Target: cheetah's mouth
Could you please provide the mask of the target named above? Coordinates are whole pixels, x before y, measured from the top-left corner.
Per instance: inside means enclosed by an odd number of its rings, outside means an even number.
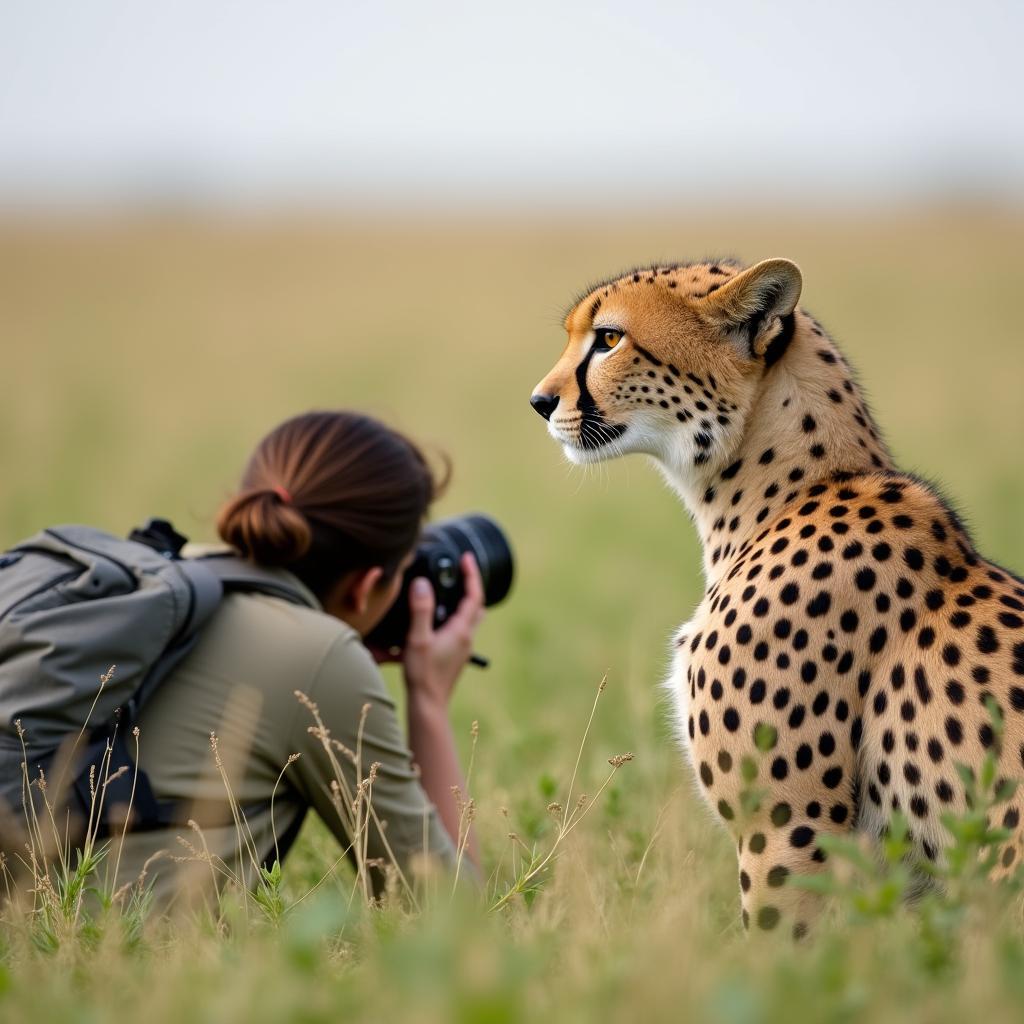
[[[619,443],[628,430],[628,424],[610,422],[598,414],[574,412],[570,416],[552,417],[547,424],[549,434],[563,449],[565,455],[571,462],[580,464],[612,457],[624,453]]]
[[[581,449],[587,451],[594,451],[611,444],[621,438],[627,429],[627,425],[608,422],[602,417],[591,415],[584,415],[580,422],[577,445]]]

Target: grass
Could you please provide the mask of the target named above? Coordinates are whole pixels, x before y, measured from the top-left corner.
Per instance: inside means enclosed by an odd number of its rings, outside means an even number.
[[[163,513],[198,540],[210,536],[212,516],[257,436],[284,416],[315,405],[364,407],[452,454],[457,476],[438,514],[478,507],[495,515],[513,536],[520,564],[513,599],[489,615],[478,642],[494,668],[466,671],[452,711],[468,759],[478,722],[471,797],[489,882],[482,896],[439,889],[421,912],[351,903],[345,868],[306,897],[339,855],[323,829],[311,821],[280,875],[264,879],[259,912],[228,896],[222,920],[159,921],[141,904],[90,913],[53,941],[40,941],[31,918],[8,914],[0,933],[0,1020],[279,1020],[388,1019],[442,1021],[705,1019],[729,1021],[1014,1018],[1024,992],[1024,943],[1017,890],[964,880],[949,899],[903,904],[898,827],[891,859],[878,866],[851,847],[833,856],[834,913],[802,949],[740,936],[734,851],[695,798],[658,694],[671,627],[687,618],[701,591],[697,542],[683,512],[642,459],[571,472],[526,404],[528,393],[561,350],[560,310],[587,281],[635,262],[718,253],[795,258],[805,270],[805,303],[836,336],[858,369],[900,463],[938,479],[967,516],[986,555],[1024,569],[1024,485],[1018,443],[1024,432],[1024,353],[1017,314],[1024,222],[1019,213],[977,209],[790,216],[685,216],[641,224],[596,216],[583,225],[501,221],[396,225],[347,221],[8,223],[0,229],[0,323],[4,323],[4,402],[0,404],[0,463],[7,468],[0,541],[5,546],[49,522],[85,521],[123,532],[146,516]],[[62,898],[69,907],[93,881],[71,864]],[[579,747],[599,679],[607,678],[583,748]],[[984,836],[966,825],[957,841],[976,853]]]

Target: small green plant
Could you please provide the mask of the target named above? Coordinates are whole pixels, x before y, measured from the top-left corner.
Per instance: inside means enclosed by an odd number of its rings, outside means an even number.
[[[257,905],[271,923],[276,925],[281,921],[286,909],[286,905],[282,890],[283,878],[280,861],[275,859],[272,866],[261,865],[259,871],[259,880],[252,893],[253,899]]]

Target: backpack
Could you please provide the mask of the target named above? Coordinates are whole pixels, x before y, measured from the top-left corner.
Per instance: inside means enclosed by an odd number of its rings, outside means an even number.
[[[84,525],[51,527],[0,555],[0,850],[10,849],[10,839],[46,813],[38,787],[43,772],[50,797],[62,801],[59,812],[88,822],[101,833],[110,826],[99,812],[132,802],[132,830],[170,827],[181,822],[175,805],[156,801],[145,775],[134,768],[130,738],[137,712],[174,667],[193,649],[203,628],[227,592],[259,592],[311,607],[310,600],[284,577],[230,554],[183,559],[179,554],[187,539],[157,518],[125,540]],[[66,780],[67,796],[58,797],[52,769]]]

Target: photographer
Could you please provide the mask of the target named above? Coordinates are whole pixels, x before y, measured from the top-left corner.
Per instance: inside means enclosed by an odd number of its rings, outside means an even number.
[[[139,715],[139,766],[147,775],[157,798],[187,807],[201,829],[128,833],[120,858],[117,885],[145,873],[161,903],[214,875],[252,881],[256,864],[282,858],[309,808],[314,808],[352,860],[364,860],[375,891],[383,886],[387,865],[395,865],[407,879],[418,853],[452,866],[459,838],[460,809],[453,791],[466,792],[446,708],[483,614],[483,588],[475,560],[464,555],[465,597],[443,627],[434,630],[434,593],[427,579],[415,579],[409,594],[411,625],[401,656],[407,697],[407,736],[375,662],[387,656],[371,652],[363,641],[399,595],[427,510],[441,488],[416,445],[370,417],[344,412],[315,412],[289,419],[264,438],[248,462],[239,493],[224,505],[217,520],[220,537],[242,555],[300,588],[312,608],[254,592],[226,596],[195,648],[161,685]],[[359,836],[352,836],[352,797],[369,776],[373,777],[356,815]],[[227,789],[246,820],[240,830],[227,807]],[[472,835],[464,848],[469,862],[479,864]],[[191,842],[191,857],[174,841],[177,834]],[[216,735],[216,760],[211,754],[211,733]]]

